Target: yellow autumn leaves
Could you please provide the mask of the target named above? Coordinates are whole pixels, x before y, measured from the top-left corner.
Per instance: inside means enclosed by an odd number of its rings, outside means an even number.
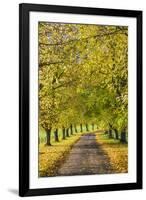
[[[64,160],[71,149],[74,143],[80,138],[81,134],[82,133],[77,133],[79,134],[74,135],[71,137],[67,139],[57,143],[54,142],[52,146],[47,146],[42,143],[39,146],[39,177],[51,176],[55,176],[57,172],[58,167]]]
[[[126,144],[121,144],[119,140],[111,139],[109,139],[107,135],[103,135],[103,133],[99,133],[97,134],[96,135],[96,139],[99,144],[101,144],[101,146],[103,150],[107,155],[109,157],[110,163],[114,174],[115,173],[127,173],[128,171],[128,145]]]
[[[54,142],[52,146],[47,146],[42,143],[39,146],[39,177],[56,176],[57,176],[57,171],[58,169],[65,160],[71,149],[76,142],[80,139],[81,133],[79,133],[65,140],[62,140],[62,142],[55,143]],[[102,133],[96,133],[96,140],[102,150],[107,156],[109,160],[109,164],[110,164],[112,169],[112,173],[127,173],[128,171],[128,145],[126,144],[122,144],[117,140],[113,139],[109,139],[108,136]]]

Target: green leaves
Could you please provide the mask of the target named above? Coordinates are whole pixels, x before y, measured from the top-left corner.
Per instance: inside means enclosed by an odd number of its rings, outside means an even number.
[[[101,125],[107,127],[109,123],[118,129],[123,127],[127,127],[128,99],[128,72],[127,68],[128,62],[128,31],[127,27],[113,26],[71,24],[52,23],[40,22],[39,25],[39,122],[41,126],[46,127],[55,127],[55,128],[64,126],[68,127],[70,123],[77,124],[86,122],[91,123],[95,121]]]

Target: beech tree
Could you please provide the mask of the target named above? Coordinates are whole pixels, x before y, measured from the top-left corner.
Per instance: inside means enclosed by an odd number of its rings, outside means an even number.
[[[52,23],[40,22],[39,25],[39,125],[45,129],[47,137],[47,145],[51,145],[51,129],[54,133],[55,141],[59,141],[58,132],[58,128],[62,129],[62,138],[64,139],[69,136],[69,128],[71,134],[73,134],[73,130],[83,132],[83,126],[86,127],[86,131],[89,131],[89,124],[92,124],[92,130],[94,130],[96,124],[98,124],[99,128],[109,129],[109,137],[111,137],[111,130],[114,130],[116,139],[119,139],[118,132],[121,132],[121,142],[126,142],[126,133],[128,121],[128,72],[127,68],[128,62],[128,28],[123,26],[82,25],[78,24],[70,24]],[[80,130],[76,130],[78,126],[80,126]]]

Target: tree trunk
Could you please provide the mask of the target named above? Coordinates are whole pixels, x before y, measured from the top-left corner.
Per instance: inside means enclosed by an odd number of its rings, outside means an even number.
[[[83,128],[82,124],[80,124],[80,128],[81,132],[83,132]]]
[[[65,134],[65,128],[63,126],[62,133],[63,135],[62,136],[63,141],[66,137]]]
[[[58,131],[58,130],[57,128],[54,132],[54,134],[55,142],[59,142]]]
[[[126,138],[126,132],[127,131],[123,130],[121,132],[121,138],[120,139],[121,143],[127,143]]]
[[[70,127],[71,135],[73,135],[73,127],[71,123]]]
[[[75,133],[79,133],[78,132],[76,125],[74,125],[75,131]]]
[[[109,138],[112,138],[112,126],[109,122]]]
[[[88,126],[88,124],[86,124],[86,131],[88,132],[89,131]]]
[[[92,124],[92,130],[94,130],[94,124]]]
[[[67,127],[66,132],[66,137],[69,137],[69,129]]]
[[[47,138],[46,145],[50,146],[51,144],[51,128],[46,130],[46,134]]]
[[[109,138],[112,138],[112,131],[113,130],[109,129]]]
[[[114,129],[115,133],[115,139],[119,140],[117,139],[119,139],[118,130],[116,129]]]

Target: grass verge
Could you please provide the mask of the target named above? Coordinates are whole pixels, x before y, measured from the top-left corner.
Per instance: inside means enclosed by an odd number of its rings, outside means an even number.
[[[109,139],[107,135],[102,133],[97,133],[96,135],[96,139],[98,143],[99,144],[100,144],[102,148],[108,156],[114,173],[127,173],[128,171],[128,144],[121,144],[119,140],[111,139]]]

